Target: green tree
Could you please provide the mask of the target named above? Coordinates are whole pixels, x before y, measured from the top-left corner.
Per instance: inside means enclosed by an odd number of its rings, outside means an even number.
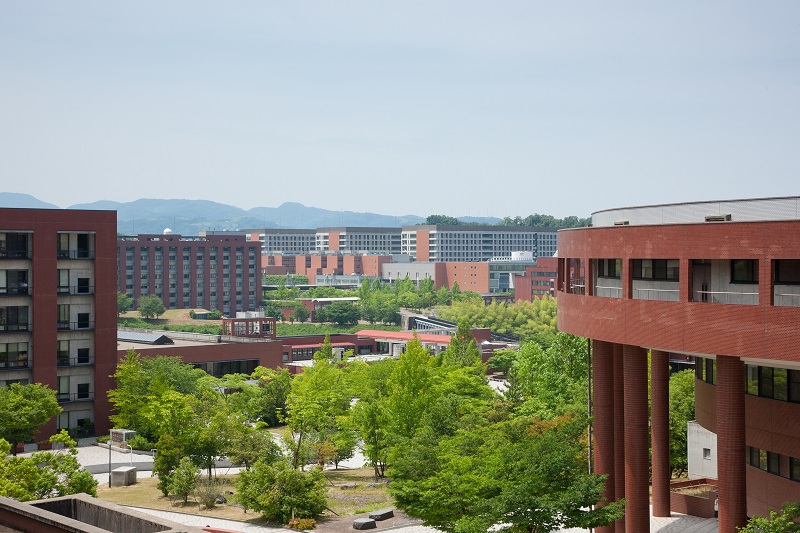
[[[351,324],[356,324],[360,318],[360,312],[358,307],[353,303],[346,301],[336,301],[319,310],[317,314],[319,322],[333,322],[340,325]]]
[[[182,499],[185,505],[187,503],[189,495],[191,495],[195,488],[200,475],[200,469],[187,457],[181,458],[170,479],[168,485],[170,494]]]
[[[461,225],[465,224],[456,218],[444,215],[431,215],[426,218],[426,224],[431,225],[444,225],[451,226]]]
[[[299,303],[292,314],[293,318],[301,323],[305,323],[310,317],[310,313],[307,307]]]
[[[592,509],[593,504],[601,503],[605,477],[587,474],[585,458],[585,420],[567,417],[547,422],[520,417],[489,424],[485,420],[476,426],[464,427],[443,438],[424,454],[418,446],[413,446],[399,463],[391,468],[392,482],[390,490],[398,505],[411,516],[421,518],[426,524],[446,532],[482,533],[501,523],[506,524],[505,531],[542,533],[569,527],[589,528],[608,524],[622,516],[622,504],[614,503]],[[424,469],[413,464],[422,459]]]
[[[354,363],[350,368],[348,377],[351,388],[352,395],[358,399],[350,411],[348,421],[350,425],[358,434],[364,456],[368,462],[373,467],[375,479],[384,478],[387,461],[388,449],[387,431],[389,422],[387,410],[385,405],[388,395],[388,383],[396,361],[392,359],[387,359],[369,364],[361,362]]]
[[[39,428],[63,410],[58,404],[55,391],[42,384],[35,384],[21,385],[17,383],[13,383],[5,387],[0,388],[0,438],[4,439],[11,444],[13,453],[16,457],[18,444],[32,441]]]
[[[481,352],[477,347],[475,339],[472,335],[470,325],[465,318],[459,322],[455,335],[451,336],[449,346],[442,354],[443,360],[448,364],[459,366],[476,366],[481,360]]]
[[[238,502],[246,509],[252,509],[261,513],[265,519],[278,521],[285,524],[293,518],[315,518],[326,508],[327,484],[320,468],[313,468],[306,471],[300,471],[293,468],[284,461],[280,461],[273,465],[260,462],[255,464],[252,470],[241,472],[236,482]]]
[[[251,375],[228,375],[221,385],[230,391],[226,398],[231,407],[237,412],[242,414],[250,422],[259,422],[269,427],[277,426],[280,422],[279,415],[285,409],[285,402],[291,387],[291,376],[286,369],[276,370],[258,366]],[[258,381],[255,385],[245,382],[245,379]]]
[[[242,426],[240,431],[233,435],[234,438],[230,439],[230,444],[226,454],[233,465],[243,466],[246,470],[250,470],[255,463],[260,460],[271,465],[283,457],[280,448],[272,436],[268,431],[253,428],[246,426]]]
[[[693,370],[684,370],[670,376],[669,385],[669,396],[670,458],[672,474],[676,476],[682,475],[688,467],[687,436],[687,424],[690,420],[694,420],[694,390],[695,378]]]
[[[506,375],[512,367],[516,359],[517,351],[509,349],[496,350],[493,355],[487,360],[488,367],[492,370],[501,372]]]
[[[797,502],[793,503],[785,503],[780,511],[770,510],[769,517],[763,517],[755,516],[750,519],[745,527],[738,528],[739,533],[795,533],[800,532],[800,503]]]
[[[141,295],[137,301],[137,307],[140,314],[143,318],[148,319],[156,318],[165,312],[166,309],[161,299],[155,295]]]
[[[75,441],[70,438],[66,431],[62,430],[59,434],[53,436],[48,440],[52,443],[64,445],[62,449],[56,452],[37,452],[28,457],[8,457],[11,444],[0,438],[0,496],[10,497],[20,501],[27,501],[79,493],[86,493],[96,497],[97,482],[91,473],[81,468],[76,458]]]
[[[118,317],[123,313],[127,312],[130,308],[133,302],[133,299],[122,292],[118,292],[117,299],[117,303],[118,305],[117,309]]]

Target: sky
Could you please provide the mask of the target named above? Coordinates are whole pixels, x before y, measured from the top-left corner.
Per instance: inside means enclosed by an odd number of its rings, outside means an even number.
[[[211,2],[194,0],[120,2],[44,0],[0,0],[0,191],[26,193],[61,207],[100,200],[131,201],[140,198],[205,199],[248,208],[294,202],[326,209],[375,212],[389,215],[526,216],[533,213],[584,217],[601,209],[674,202],[799,195],[800,187],[800,1],[555,2],[551,1],[268,1]]]

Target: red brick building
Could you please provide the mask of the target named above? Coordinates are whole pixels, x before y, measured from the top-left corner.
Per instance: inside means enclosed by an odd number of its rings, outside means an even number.
[[[224,233],[202,237],[191,237],[168,233],[161,235],[143,235],[121,237],[118,241],[118,290],[133,298],[135,303],[141,295],[154,294],[162,300],[167,309],[189,309],[200,308],[219,311],[228,316],[234,315],[239,311],[252,311],[260,307],[262,286],[261,265],[261,242],[248,240],[245,234]]]
[[[531,302],[533,298],[540,297],[547,295],[556,296],[555,286],[556,284],[558,263],[557,258],[553,257],[542,258],[537,259],[537,266],[527,266],[524,275],[518,275],[514,277],[515,286],[514,291],[514,301],[526,301]]]
[[[558,329],[591,339],[594,399],[594,470],[607,475],[606,498],[627,500],[624,522],[597,531],[649,531],[650,446],[652,446],[652,508],[655,516],[670,515],[668,397],[669,353],[696,356],[696,421],[709,438],[700,458],[714,464],[717,474],[720,533],[734,533],[751,515],[763,515],[787,501],[800,501],[800,368],[800,219],[800,197],[651,206],[604,211],[593,214],[593,227],[559,231],[558,272]],[[652,413],[648,419],[647,351],[652,351]],[[584,267],[586,276],[569,276]]]
[[[44,384],[57,391],[63,413],[41,429],[43,439],[61,429],[94,428],[100,435],[108,430],[110,407],[106,393],[111,386],[116,363],[114,348],[116,339],[116,211],[28,209],[1,208],[0,213],[0,386],[15,382]]]

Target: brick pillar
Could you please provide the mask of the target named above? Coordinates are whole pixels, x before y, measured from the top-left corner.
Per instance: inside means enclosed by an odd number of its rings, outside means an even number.
[[[737,357],[717,356],[717,442],[719,497],[719,533],[735,533],[737,528],[745,525],[747,520],[746,506],[745,449],[744,363]]]
[[[626,507],[625,528],[626,533],[650,533],[649,465],[648,410],[648,375],[646,351],[642,347],[623,345],[624,385],[624,429],[625,451],[625,496],[627,503]]]
[[[670,453],[669,418],[669,356],[667,352],[653,350],[651,357],[651,422],[652,444],[652,498],[653,516],[660,517],[670,517]]]
[[[622,498],[625,496],[625,452],[624,429],[624,383],[623,360],[623,346],[620,344],[613,344],[614,370],[614,417],[615,471],[615,494]],[[625,521],[624,516],[615,522],[615,533],[625,533]]]
[[[593,340],[592,345],[593,408],[593,431],[594,473],[608,476],[606,481],[604,495],[606,502],[615,501],[614,430],[614,383],[613,344],[601,341]],[[613,533],[613,526],[595,528],[596,533]]]

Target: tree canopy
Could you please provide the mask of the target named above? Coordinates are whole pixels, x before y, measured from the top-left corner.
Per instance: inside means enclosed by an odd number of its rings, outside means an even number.
[[[161,299],[155,295],[141,295],[137,301],[137,308],[141,316],[146,319],[156,318],[165,312],[166,309]]]
[[[41,426],[60,413],[62,409],[58,404],[55,391],[42,384],[33,384],[21,385],[17,383],[13,383],[5,387],[0,388],[0,438],[4,439],[10,443],[15,456],[18,444],[33,441],[37,431]]]

